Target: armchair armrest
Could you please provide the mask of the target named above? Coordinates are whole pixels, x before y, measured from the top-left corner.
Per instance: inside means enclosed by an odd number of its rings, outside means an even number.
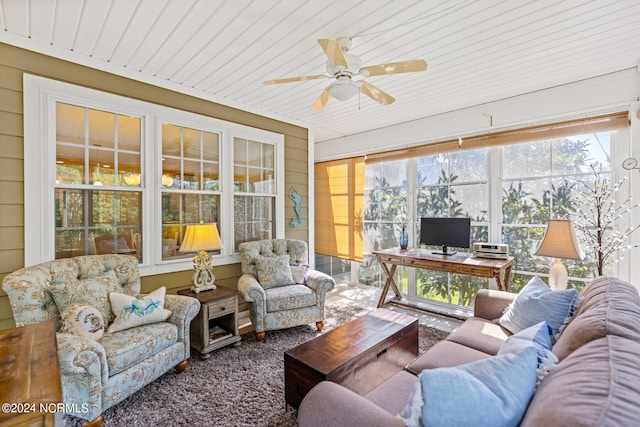
[[[171,316],[167,320],[167,322],[175,324],[178,328],[178,341],[184,341],[187,336],[188,338],[187,330],[188,332],[190,323],[198,313],[200,309],[200,302],[195,298],[179,295],[165,295],[165,302],[164,307],[172,312]]]
[[[306,277],[306,285],[317,293],[320,294],[325,294],[330,291],[335,287],[335,280],[327,274],[312,269],[308,269]]]
[[[474,316],[490,320],[495,320],[501,316],[506,308],[517,296],[517,294],[496,290],[482,289],[477,292],[474,307]]]
[[[245,273],[240,278],[237,286],[238,290],[244,299],[248,302],[254,302],[260,305],[266,304],[266,295],[262,287],[255,276],[251,274]]]
[[[56,336],[60,372],[62,376],[85,375],[89,377],[92,383],[105,384],[108,379],[108,367],[106,353],[103,347],[97,341],[76,335],[63,333],[57,333]]]
[[[315,386],[304,398],[299,408],[297,420],[299,427],[347,426],[356,427],[382,427],[405,426],[400,418],[384,410],[365,398],[333,382],[323,381]]]

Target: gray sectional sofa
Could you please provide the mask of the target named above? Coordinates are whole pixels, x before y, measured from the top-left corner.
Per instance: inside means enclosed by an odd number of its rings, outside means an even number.
[[[570,321],[564,328],[552,350],[558,359],[557,365],[537,386],[521,421],[520,426],[623,426],[640,425],[640,298],[635,286],[615,278],[601,277],[589,283],[581,292],[577,308]],[[511,333],[495,322],[517,295],[493,290],[481,290],[476,297],[474,315],[452,332],[447,339],[436,344],[401,371],[364,396],[360,396],[341,386],[330,382],[322,382],[312,389],[302,402],[298,412],[299,427],[340,426],[403,426],[403,421],[398,417],[409,400],[419,373],[426,369],[456,366],[495,356]],[[457,404],[462,409],[465,404],[464,390],[460,390]]]

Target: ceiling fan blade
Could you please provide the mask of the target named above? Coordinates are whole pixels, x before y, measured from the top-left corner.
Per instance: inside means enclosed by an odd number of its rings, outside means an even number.
[[[270,80],[264,82],[265,85],[277,84],[293,82],[300,81],[313,80],[321,78],[327,78],[328,76],[324,74],[319,74],[321,75],[312,75],[293,77],[280,79]]]
[[[318,111],[322,109],[326,104],[328,101],[330,97],[329,96],[328,89],[324,89],[324,90],[320,95],[311,108],[312,111]]]
[[[375,65],[360,68],[360,73],[364,76],[374,76],[390,74],[425,71],[427,68],[427,63],[423,60],[410,60],[408,61]]]
[[[357,82],[361,84],[360,88],[360,92],[371,98],[379,103],[383,105],[388,105],[394,102],[396,98],[394,98],[373,85],[365,81],[361,81]]]
[[[335,40],[331,39],[318,39],[318,41],[325,53],[328,58],[330,63],[334,66],[342,66],[348,68],[347,62],[339,43]]]

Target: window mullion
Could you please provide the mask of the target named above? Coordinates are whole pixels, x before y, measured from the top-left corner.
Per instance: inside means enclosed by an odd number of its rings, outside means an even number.
[[[488,237],[490,242],[502,242],[502,229],[501,231],[502,217],[502,211],[501,207],[502,201],[502,147],[490,147],[487,151],[487,159],[488,165],[487,169],[489,173],[489,189],[488,193],[489,201],[489,210],[488,214],[489,222],[489,230]]]
[[[418,184],[417,179],[417,158],[412,158],[407,161],[406,169],[407,171],[406,183],[407,199],[407,230],[409,238],[408,247],[418,247],[419,243],[416,237],[417,227],[417,188]],[[416,272],[416,268],[408,268],[407,280],[408,284],[407,294],[411,299],[417,295]]]

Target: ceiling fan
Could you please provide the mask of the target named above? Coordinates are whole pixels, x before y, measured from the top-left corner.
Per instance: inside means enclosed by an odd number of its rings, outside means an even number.
[[[351,38],[343,37],[336,40],[330,39],[321,39],[317,40],[328,58],[326,66],[326,74],[309,75],[265,81],[265,85],[286,83],[324,78],[335,78],[335,81],[325,88],[311,108],[312,111],[317,111],[323,108],[331,97],[343,102],[349,99],[361,92],[384,106],[393,103],[396,99],[375,86],[363,80],[353,80],[352,77],[359,76],[366,77],[401,73],[425,71],[428,65],[424,60],[414,60],[361,67],[361,62],[358,56],[348,53],[352,43]]]

